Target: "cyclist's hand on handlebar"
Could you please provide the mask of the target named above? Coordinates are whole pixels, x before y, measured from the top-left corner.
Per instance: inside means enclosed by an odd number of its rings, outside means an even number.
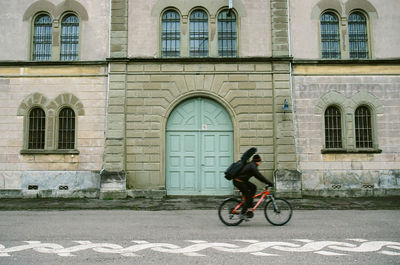
[[[266,189],[271,188],[275,187],[274,186],[274,184],[266,184],[264,188]]]

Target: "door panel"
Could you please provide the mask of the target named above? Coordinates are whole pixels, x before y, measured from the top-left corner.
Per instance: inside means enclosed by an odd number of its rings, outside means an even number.
[[[167,186],[171,193],[172,194],[183,195],[190,194],[196,191],[197,187],[196,180],[197,180],[198,164],[197,148],[198,136],[196,133],[189,133],[172,132],[167,134],[167,146],[166,150],[168,155],[167,160],[168,167],[167,176],[168,174],[167,182]]]
[[[226,111],[220,104],[211,100],[203,98],[193,98],[185,101],[175,108],[168,119],[166,139],[166,184],[167,194],[172,195],[225,195],[233,193],[233,185],[223,177],[223,173],[233,160],[233,129],[229,114]]]
[[[233,132],[210,132],[208,133],[202,133],[203,154],[202,155],[203,158],[202,169],[204,177],[202,183],[202,193],[207,194],[221,195],[232,194],[232,181],[227,181],[224,177],[224,172],[228,166],[232,163],[233,159],[232,155],[233,153]]]

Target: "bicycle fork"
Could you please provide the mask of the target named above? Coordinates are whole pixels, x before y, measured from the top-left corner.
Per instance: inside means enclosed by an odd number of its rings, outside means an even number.
[[[280,211],[280,210],[276,202],[274,197],[273,196],[269,196],[272,202],[274,208],[274,212],[278,213],[279,215]]]

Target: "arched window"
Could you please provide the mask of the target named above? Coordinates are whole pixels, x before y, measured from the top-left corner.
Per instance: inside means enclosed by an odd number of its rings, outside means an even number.
[[[176,11],[170,10],[165,12],[162,16],[162,28],[161,37],[162,53],[162,57],[180,57],[180,16]]]
[[[369,55],[368,54],[368,46],[367,25],[367,21],[365,16],[360,12],[354,12],[349,16],[348,21],[349,38],[350,58],[353,59],[367,59]]]
[[[237,42],[236,19],[236,15],[230,10],[225,10],[220,12],[218,16],[218,56],[223,57],[237,57]]]
[[[204,57],[208,56],[208,18],[207,13],[201,10],[196,10],[191,13],[190,18],[190,57]]]
[[[46,116],[44,111],[40,108],[35,108],[30,111],[29,116],[29,130],[28,145],[28,149],[44,149],[45,145],[45,130]]]
[[[58,121],[59,119],[58,126],[58,149],[74,149],[75,147],[75,115],[74,111],[70,108],[64,108],[60,111]]]
[[[326,109],[325,114],[325,148],[342,148],[342,132],[341,113],[339,109],[334,106],[330,106]]]
[[[321,17],[321,44],[322,58],[327,59],[340,59],[340,49],[339,26],[339,21],[337,16],[332,12],[326,12]]]
[[[51,59],[52,47],[52,18],[48,15],[39,15],[34,21],[33,45],[33,61],[46,61]]]
[[[356,148],[373,148],[372,128],[371,119],[371,113],[368,107],[364,106],[361,106],[356,109],[355,114],[355,130],[356,144]]]
[[[65,61],[78,60],[79,52],[79,21],[78,17],[72,14],[69,14],[62,19],[61,26],[61,49],[60,60]]]

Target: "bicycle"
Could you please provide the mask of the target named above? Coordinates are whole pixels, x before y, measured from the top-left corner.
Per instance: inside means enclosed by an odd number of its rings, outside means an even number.
[[[267,198],[267,201],[264,208],[264,214],[268,222],[276,226],[281,226],[289,222],[292,216],[292,208],[290,203],[286,200],[282,198],[275,198],[273,193],[269,191],[269,186],[265,185],[264,191],[252,197],[257,198],[261,196],[261,198],[256,202],[252,208],[248,210],[247,215],[249,219],[254,217],[254,213],[258,206]],[[230,226],[237,226],[245,220],[239,218],[240,213],[242,208],[243,202],[235,198],[228,198],[221,203],[218,209],[218,215],[220,219],[225,225]]]

